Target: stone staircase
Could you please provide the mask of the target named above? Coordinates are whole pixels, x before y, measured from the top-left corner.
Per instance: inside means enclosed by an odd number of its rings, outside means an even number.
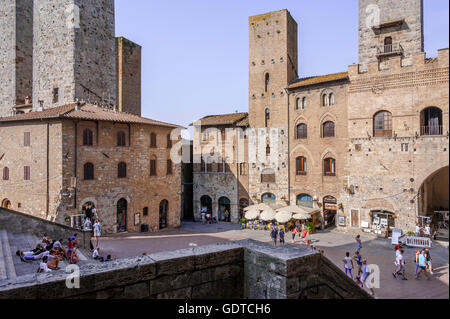
[[[29,251],[35,248],[37,244],[41,242],[41,238],[27,234],[19,234],[0,229],[0,283],[13,280],[19,277],[36,274],[39,266],[39,261],[35,261],[32,263],[23,263],[16,254],[16,250]],[[90,263],[95,262],[91,257],[91,253],[84,249],[78,249],[77,254],[79,258],[79,266]],[[63,272],[67,264],[64,262],[60,262],[59,266]]]

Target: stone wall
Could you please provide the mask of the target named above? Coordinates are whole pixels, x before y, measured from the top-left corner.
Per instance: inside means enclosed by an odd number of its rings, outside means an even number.
[[[18,212],[0,208],[0,229],[8,230],[10,232],[18,234],[30,234],[40,238],[46,233],[52,238],[58,239],[61,238],[65,240],[77,233],[78,240],[81,248],[90,249],[90,242],[92,234],[91,232],[85,232],[63,225],[51,222],[25,214]]]
[[[114,6],[114,0],[58,0],[54,1],[38,0],[34,2],[34,20],[33,85],[33,106],[36,110],[40,105],[39,101],[43,101],[43,106],[47,108],[74,102],[76,99],[110,105],[116,104],[117,88]],[[55,94],[56,88],[58,90],[56,99]]]
[[[117,56],[117,78],[118,88],[117,92],[118,96],[118,106],[120,111],[130,113],[141,116],[141,57],[142,47],[122,37],[116,38]]]
[[[424,51],[423,11],[423,0],[404,0],[400,1],[386,0],[359,0],[359,62],[362,71],[367,71],[369,62],[378,61],[378,50],[384,51],[384,39],[389,36],[392,40],[395,49],[399,43],[403,49],[403,58],[402,63],[404,66],[411,65],[413,56]],[[404,20],[401,25],[382,28],[381,30],[372,28],[375,18],[379,13],[379,23],[382,25],[386,23]]]
[[[0,107],[0,117],[10,115],[13,109],[16,104],[24,104],[26,95],[32,97],[32,63],[33,41],[33,2],[26,0],[5,0],[0,3]]]
[[[110,263],[85,265],[81,268],[80,289],[66,289],[66,273],[55,273],[43,275],[31,275],[0,286],[0,299],[247,299],[298,299],[301,290],[313,283],[324,281],[333,286],[334,290],[318,288],[316,298],[343,299],[371,299],[369,295],[321,255],[302,248],[291,246],[276,248],[250,240],[240,242],[200,247],[172,252],[167,252],[116,261]]]

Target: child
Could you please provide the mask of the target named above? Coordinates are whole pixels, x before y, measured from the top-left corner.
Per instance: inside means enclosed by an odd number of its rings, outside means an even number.
[[[281,228],[279,234],[280,240],[280,244],[283,245],[285,244],[285,233],[283,228]]]

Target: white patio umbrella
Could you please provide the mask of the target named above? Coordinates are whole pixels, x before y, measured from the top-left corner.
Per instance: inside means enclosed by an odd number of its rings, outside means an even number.
[[[252,211],[261,211],[259,212],[270,209],[272,208],[268,205],[264,203],[260,203],[262,204],[258,204],[250,206],[249,206],[245,208],[244,209],[245,212]]]
[[[281,211],[277,213],[276,212],[275,219],[276,221],[282,224],[289,222],[292,218],[292,213],[291,213],[287,211]]]
[[[305,213],[298,213],[293,215],[292,219],[297,220],[308,220],[312,218],[313,217],[309,214]]]
[[[260,214],[260,212],[256,210],[252,210],[247,212],[246,211],[245,218],[249,220],[254,220],[258,218]]]
[[[261,213],[260,218],[261,220],[269,222],[269,221],[273,221],[275,219],[276,213],[273,209],[268,209],[266,210],[265,210]]]

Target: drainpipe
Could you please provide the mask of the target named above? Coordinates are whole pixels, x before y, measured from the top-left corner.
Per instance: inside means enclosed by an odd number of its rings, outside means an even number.
[[[46,167],[47,165],[46,172],[46,219],[48,218],[49,214],[49,204],[50,200],[49,193],[49,144],[50,146],[49,131],[50,123],[47,122],[47,139],[46,144],[47,142],[46,149]]]
[[[288,126],[286,134],[287,134],[288,138],[288,156],[287,160],[288,176],[288,205],[291,205],[291,169],[290,160],[291,156],[290,151],[291,150],[290,145],[290,124],[291,126],[290,119],[290,95],[289,91],[286,87],[285,89],[287,96],[288,104],[287,102],[288,107],[287,109],[288,115],[287,113],[288,122]]]
[[[77,184],[78,184],[77,177],[77,172],[78,144],[78,121],[74,121],[75,126],[74,128],[75,132],[74,151],[74,170],[73,174]],[[76,209],[77,203],[77,185],[75,185],[74,190],[74,199],[73,208]]]

